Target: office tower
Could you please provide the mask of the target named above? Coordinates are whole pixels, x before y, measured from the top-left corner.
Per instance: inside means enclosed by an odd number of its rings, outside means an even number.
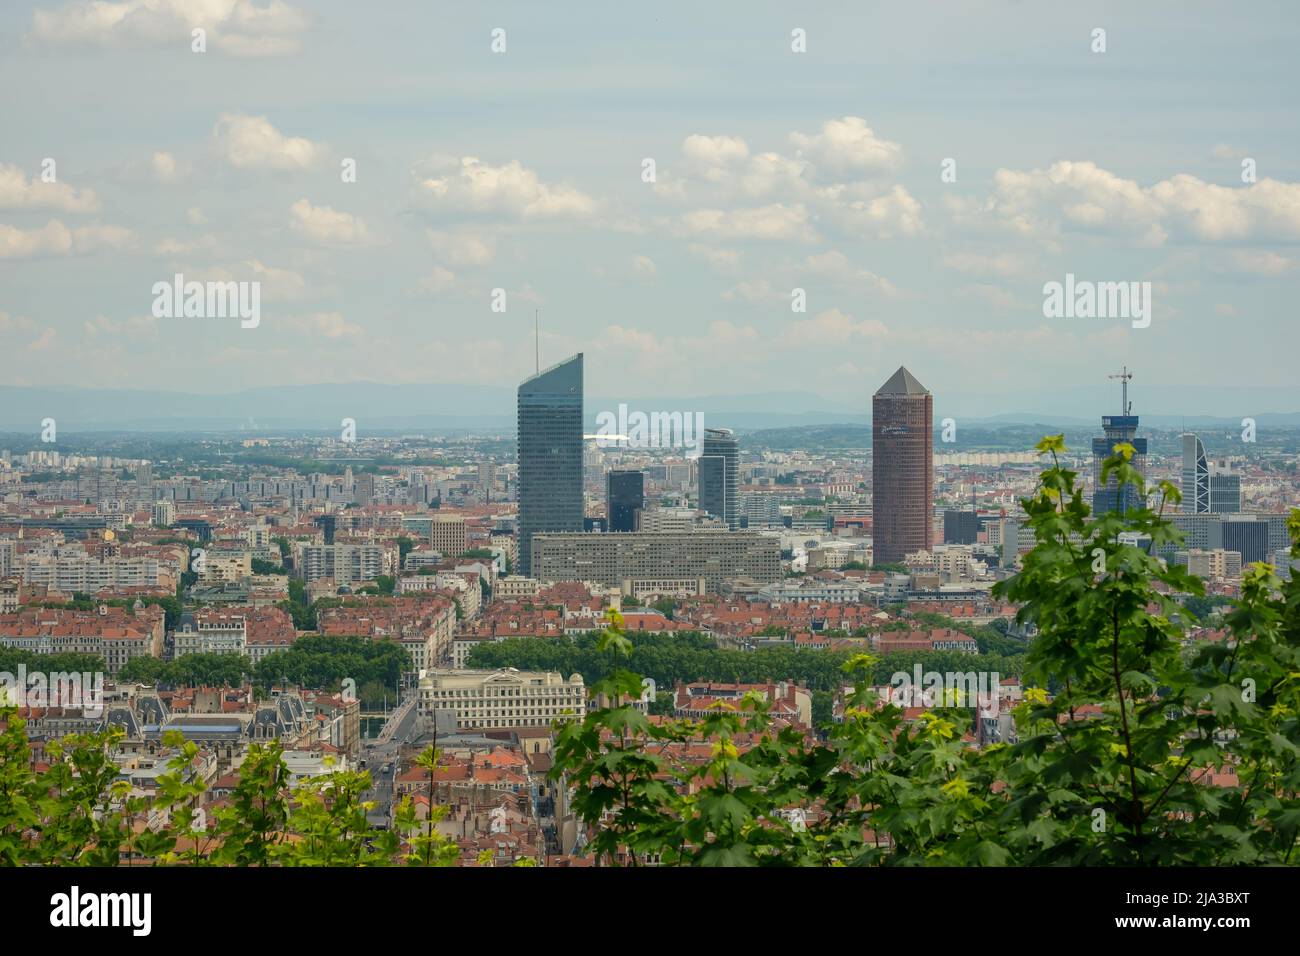
[[[532,560],[532,536],[539,532],[580,532],[583,528],[583,354],[578,354],[527,379],[518,387],[518,485],[519,573],[530,576]]]
[[[174,504],[170,501],[164,501],[155,502],[152,507],[152,513],[151,515],[153,524],[162,527],[171,527],[176,519],[176,512]]]
[[[1187,432],[1182,437],[1182,512],[1197,514],[1210,512],[1210,474],[1204,447],[1198,436]]]
[[[1224,465],[1212,464],[1209,475],[1209,512],[1214,513],[1237,513],[1241,511],[1241,499],[1240,476],[1232,472],[1225,461]]]
[[[152,502],[153,494],[153,486],[152,467],[150,463],[146,462],[138,466],[136,472],[136,498]]]
[[[977,543],[978,522],[976,513],[972,510],[944,510],[944,543],[965,545]]]
[[[1136,486],[1126,484],[1121,495],[1114,475],[1104,486],[1101,477],[1104,460],[1115,455],[1114,446],[1124,441],[1136,449],[1129,463],[1141,474],[1145,474],[1145,461],[1147,450],[1147,439],[1135,437],[1139,421],[1138,416],[1131,415],[1131,404],[1127,398],[1128,381],[1133,377],[1125,367],[1116,375],[1108,376],[1122,381],[1122,415],[1102,417],[1104,437],[1093,439],[1093,490],[1092,508],[1095,516],[1110,511],[1126,512],[1143,505]]]
[[[1197,436],[1190,434],[1183,434],[1182,513],[1238,513],[1241,509],[1240,476],[1232,472],[1226,462],[1212,463],[1208,461],[1203,444]]]
[[[367,473],[360,473],[355,480],[355,492],[354,496],[357,504],[364,506],[374,503],[375,495],[375,475]]]
[[[1235,516],[1230,519],[1223,519],[1221,525],[1221,545],[1223,549],[1240,553],[1243,564],[1266,561],[1269,557],[1269,525],[1267,520],[1259,520],[1253,515]]]
[[[698,465],[699,509],[724,521],[730,529],[736,529],[739,524],[737,501],[739,466],[738,441],[730,429],[706,428]]]
[[[456,514],[439,514],[431,517],[429,524],[429,541],[433,550],[448,558],[459,558],[469,549],[465,516]]]
[[[901,562],[907,553],[928,549],[932,546],[933,428],[933,396],[906,368],[902,367],[873,395],[872,415],[873,479],[873,538],[874,560],[877,564]]]
[[[315,518],[315,524],[322,529],[324,541],[325,545],[333,545],[335,542],[335,538],[337,522],[337,516],[333,514],[325,514]]]
[[[640,471],[616,471],[608,472],[606,477],[607,519],[606,529],[611,532],[631,532],[636,530],[637,512],[644,507],[644,473]]]

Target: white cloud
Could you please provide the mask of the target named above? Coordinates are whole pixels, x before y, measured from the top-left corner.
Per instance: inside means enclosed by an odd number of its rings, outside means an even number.
[[[1008,253],[989,254],[966,252],[957,252],[944,257],[943,265],[962,273],[986,277],[990,276],[1009,277],[1020,273],[1024,264],[1018,257]]]
[[[27,258],[45,255],[66,255],[71,252],[73,240],[71,231],[59,221],[51,220],[43,227],[27,230],[0,223],[0,259],[9,258]]]
[[[895,169],[901,164],[902,147],[897,143],[879,138],[861,117],[847,116],[825,121],[819,134],[809,135],[796,132],[790,134],[790,141],[798,150],[798,156],[811,160],[817,167],[831,172],[874,173]]]
[[[196,26],[207,30],[208,49],[240,57],[272,56],[294,53],[300,48],[299,35],[309,26],[306,14],[284,0],[272,0],[262,5],[249,0],[76,0],[57,9],[34,11],[30,38],[50,46],[118,48],[152,46],[168,46],[190,52],[191,32]]]
[[[29,181],[19,166],[0,164],[0,208],[12,209],[53,210],[68,213],[92,213],[99,210],[100,202],[94,191],[89,189],[77,190],[64,183],[42,181],[38,175],[33,175]]]
[[[682,146],[682,152],[692,172],[709,181],[718,181],[727,175],[728,169],[744,161],[749,156],[749,149],[744,140],[737,137],[694,134],[685,139]]]
[[[285,136],[264,117],[256,117],[238,113],[222,113],[213,129],[213,137],[219,154],[234,167],[244,169],[302,170],[309,167],[323,155],[323,147],[305,138]]]
[[[743,254],[738,250],[709,246],[698,243],[688,244],[688,253],[706,262],[715,270],[722,273],[736,273],[741,266]]]
[[[775,291],[770,283],[765,278],[752,281],[742,281],[723,292],[722,297],[725,301],[741,301],[753,303],[771,302],[777,300],[784,300],[785,296]]]
[[[434,266],[429,275],[425,276],[419,283],[418,290],[421,294],[432,295],[439,294],[451,288],[456,280],[455,273],[441,266]]]
[[[921,204],[901,185],[894,185],[885,192],[870,198],[849,198],[862,191],[854,187],[833,187],[823,191],[824,208],[823,214],[850,235],[867,235],[883,239],[918,236],[925,231]]]
[[[192,225],[203,225],[208,223],[208,219],[200,207],[194,206],[186,210],[186,221]]]
[[[653,260],[646,256],[642,255],[633,256],[632,263],[632,271],[635,276],[641,278],[652,278],[657,275],[657,268]]]
[[[183,168],[171,153],[163,151],[156,151],[151,155],[150,165],[154,176],[161,182],[168,183],[178,181],[184,177]]]
[[[875,291],[892,296],[898,294],[898,290],[886,279],[869,270],[858,268],[839,250],[828,250],[827,252],[810,255],[798,268],[800,272],[839,283],[862,284]]]
[[[714,237],[726,240],[765,239],[811,241],[814,237],[810,226],[807,208],[800,203],[790,205],[776,203],[761,207],[734,210],[708,209],[695,210],[682,215],[681,226],[688,234]]]
[[[339,311],[314,313],[297,317],[290,321],[293,326],[305,334],[316,335],[331,339],[360,336],[363,331],[360,327],[346,321]]]
[[[47,327],[37,338],[26,346],[26,351],[35,352],[47,351],[53,348],[57,339],[57,333],[55,329],[51,327]]]
[[[1278,276],[1289,272],[1296,268],[1296,260],[1268,250],[1238,250],[1230,258],[1230,264],[1236,271],[1261,276]]]
[[[274,300],[289,301],[303,298],[309,289],[302,274],[291,270],[268,266],[257,260],[250,259],[235,263],[211,265],[206,267],[180,266],[175,271],[183,274],[187,281],[258,281],[261,285],[261,297],[263,301]]]
[[[73,248],[79,254],[83,254],[108,250],[122,250],[132,248],[135,243],[134,233],[126,228],[109,225],[91,225],[73,229]]]
[[[306,198],[297,201],[290,207],[291,221],[290,226],[295,233],[315,243],[332,246],[362,246],[374,243],[369,229],[362,220],[348,213],[335,210],[327,206],[312,206]]]
[[[1300,237],[1300,184],[1264,179],[1244,187],[1223,187],[1180,173],[1147,188],[1088,162],[1060,161],[1045,170],[1020,171],[1001,169],[995,173],[993,193],[983,202],[952,200],[948,204],[958,225],[988,223],[1023,237],[1055,236],[1064,231],[1082,231],[1131,236],[1142,245],[1161,245],[1170,234],[1207,242],[1259,239],[1293,240]]]
[[[448,209],[471,214],[501,216],[526,220],[588,220],[596,214],[599,206],[595,200],[571,186],[543,184],[537,173],[514,160],[500,166],[491,166],[474,157],[464,157],[459,159],[437,158],[417,167],[416,197],[421,204],[439,211]]]
[[[153,248],[154,254],[164,256],[189,255],[199,252],[210,252],[214,250],[217,244],[215,238],[210,235],[203,235],[193,239],[185,240],[167,237],[157,242]]]
[[[876,339],[888,334],[886,326],[880,321],[873,319],[855,320],[835,307],[811,317],[793,322],[779,338],[780,343],[786,346],[802,346],[840,345],[859,339]]]
[[[456,267],[474,267],[486,265],[492,261],[495,255],[494,241],[489,237],[483,237],[466,232],[443,232],[427,229],[426,234],[435,255],[438,259]]]

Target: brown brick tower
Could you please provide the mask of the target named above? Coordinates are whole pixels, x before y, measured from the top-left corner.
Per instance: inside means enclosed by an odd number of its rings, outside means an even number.
[[[879,563],[899,563],[907,553],[932,547],[933,431],[933,397],[906,368],[901,367],[873,396],[873,528],[874,562]]]

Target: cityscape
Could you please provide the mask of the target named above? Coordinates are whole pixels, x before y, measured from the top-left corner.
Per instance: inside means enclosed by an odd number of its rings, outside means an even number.
[[[1296,18],[1283,5],[1246,18],[1218,5],[1028,9],[1014,2],[922,9],[798,11],[770,2],[701,10],[380,5],[373,12],[336,0],[23,0],[0,13],[0,77],[28,94],[0,108],[9,136],[0,151],[0,458],[0,866],[37,872],[51,928],[108,927],[162,937],[201,872],[309,867],[490,869],[850,868],[873,889],[883,868],[1020,870],[1008,919],[1056,911],[1037,867],[1114,874],[1090,887],[1088,927],[1251,928],[1253,875],[1300,862],[1300,392],[1290,308],[1299,290],[1300,176],[1294,121]],[[287,918],[319,893],[295,878],[249,889]],[[69,882],[68,866],[155,875]],[[578,874],[516,876],[564,895]],[[880,899],[914,901],[932,884],[897,882]],[[344,922],[373,937],[390,908]],[[1196,871],[1203,901],[1162,874]]]

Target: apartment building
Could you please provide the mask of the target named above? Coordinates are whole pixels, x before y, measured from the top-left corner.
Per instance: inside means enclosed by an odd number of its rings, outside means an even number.
[[[371,580],[387,571],[388,567],[385,550],[382,546],[372,545],[333,544],[329,545],[307,545],[302,548],[302,572],[305,582],[309,583],[323,579],[333,579],[338,586],[350,585]]]
[[[724,581],[745,577],[765,584],[781,579],[780,539],[755,533],[720,530],[699,530],[685,533],[579,534],[537,534],[533,540],[533,568],[536,578],[552,581],[588,581],[610,586],[621,586],[624,581],[705,579],[709,593],[717,593]]]
[[[422,726],[430,727],[434,725],[436,711],[453,711],[458,731],[476,731],[526,727],[549,727],[557,719],[579,719],[585,715],[586,689],[581,676],[575,673],[567,679],[557,672],[521,672],[511,667],[494,672],[476,671],[435,671],[420,680],[417,713]]]
[[[432,515],[429,528],[429,538],[432,548],[447,557],[458,557],[467,551],[467,535],[465,518],[460,515]]]

